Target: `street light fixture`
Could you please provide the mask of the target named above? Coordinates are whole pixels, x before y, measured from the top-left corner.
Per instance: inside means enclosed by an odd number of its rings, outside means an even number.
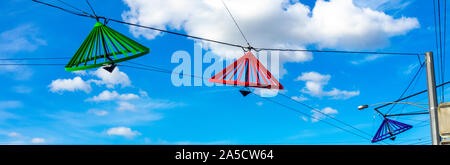
[[[358,110],[362,110],[372,106],[383,104],[404,104],[411,105],[424,109],[428,111],[428,108],[426,108],[422,106],[420,106],[420,104],[423,105],[428,105],[425,103],[417,103],[401,102],[382,102],[384,103],[380,103],[369,105],[360,105],[358,106]],[[378,109],[377,112],[379,112]]]
[[[370,106],[368,105],[360,105],[359,107],[358,105],[358,110],[362,110],[368,108]]]

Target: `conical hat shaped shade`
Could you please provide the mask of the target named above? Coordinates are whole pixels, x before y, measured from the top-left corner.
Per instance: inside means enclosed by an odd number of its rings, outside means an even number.
[[[99,22],[97,22],[94,27],[75,54],[69,62],[64,68],[68,71],[73,71],[90,69],[100,67],[107,64],[117,63],[136,58],[149,53],[150,49],[142,45],[106,26]]]
[[[277,89],[281,90],[285,88],[279,83],[279,82],[259,61],[251,52],[247,52],[245,55],[238,59],[233,63],[228,66],[222,71],[218,73],[208,80],[210,82],[241,86],[248,87],[260,88],[273,89]]]
[[[378,142],[388,138],[394,137],[396,135],[408,130],[412,128],[412,126],[407,124],[392,120],[385,118],[380,127],[376,133],[373,139],[372,138],[372,143]]]

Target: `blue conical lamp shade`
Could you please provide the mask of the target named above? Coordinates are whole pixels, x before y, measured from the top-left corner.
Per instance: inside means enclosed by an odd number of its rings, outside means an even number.
[[[371,142],[374,143],[384,140],[388,138],[395,139],[395,135],[399,134],[408,130],[412,128],[412,126],[407,124],[392,120],[385,118],[382,123]]]

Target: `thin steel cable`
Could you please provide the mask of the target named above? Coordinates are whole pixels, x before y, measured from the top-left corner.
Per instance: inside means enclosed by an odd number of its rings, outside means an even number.
[[[433,0],[433,9],[434,25],[435,36],[436,52],[437,58],[436,58],[438,62],[437,61],[438,68],[440,68],[439,65],[439,60],[438,60],[440,56],[440,48],[441,48],[439,44],[440,32],[438,36],[438,31],[440,28],[438,27],[438,23],[436,22],[438,22],[436,14],[437,13],[436,10],[436,0]],[[440,80],[441,76],[438,76],[438,82],[442,82]],[[440,70],[441,69],[438,69],[438,74]],[[439,73],[438,75],[440,75]]]
[[[371,141],[371,139],[361,135],[353,132],[349,130],[343,128],[331,123],[324,120],[321,120],[317,117],[315,117],[310,114],[303,112],[291,107],[278,102],[268,98],[259,96],[259,95],[252,93],[251,94],[261,97],[259,98],[261,98],[276,104],[286,108],[295,112],[300,113],[306,116],[308,116],[312,118],[320,121],[334,127],[338,128],[354,135],[358,136],[367,140]],[[369,138],[371,136],[370,134]]]
[[[89,0],[85,0],[88,5],[95,16],[97,17],[97,15],[95,11],[89,2]]]
[[[147,65],[138,63],[137,63],[130,61],[126,61],[126,63],[134,64],[137,65],[147,67],[154,69],[162,70],[167,71],[171,71],[163,68]]]
[[[288,98],[293,101],[306,107],[327,117],[339,122],[339,123],[343,124],[369,136],[371,136],[370,134],[357,128],[338,119],[330,115],[326,114],[315,108],[301,102],[299,102],[284,94],[280,94],[282,93],[279,94],[287,98]],[[165,73],[173,74],[177,74],[178,73],[174,73],[170,70],[164,69],[164,68],[147,65],[129,61],[126,61],[126,63],[128,63],[136,65],[142,66],[144,67],[139,67],[127,65],[118,64],[120,66],[128,67],[138,69],[143,69],[151,71],[155,71]],[[203,77],[199,76],[192,75],[183,73],[182,75],[188,76],[196,78],[200,78],[203,79]],[[37,58],[40,59],[49,59],[47,58]],[[63,59],[66,59],[68,57],[63,57]],[[65,65],[63,64],[58,64],[61,65]],[[13,64],[11,65],[15,65],[17,64]],[[147,69],[150,68],[152,69]]]
[[[415,90],[418,83],[418,81],[415,81],[413,84],[413,85],[409,91],[408,95],[411,95],[414,90]],[[405,104],[403,104],[401,108],[401,112],[399,113],[403,113],[406,108],[407,105]],[[419,74],[417,78],[417,80],[420,80],[421,78],[422,73],[424,69],[422,69]],[[405,100],[403,101],[405,102],[407,102],[412,99],[409,98]],[[414,101],[417,102],[421,102],[419,101]]]
[[[444,37],[443,36],[444,40],[444,45],[443,50],[444,54],[443,52],[442,63],[443,63],[442,68],[442,80],[444,83],[445,79],[445,71],[446,67],[445,69],[446,63],[445,65],[446,48],[446,30],[447,26],[446,28],[447,20],[447,0],[444,0],[444,35],[443,33]],[[442,102],[445,102],[445,90],[442,90]],[[443,87],[442,89],[444,89]]]
[[[425,64],[426,63],[422,63],[417,71],[411,80],[408,85],[403,91],[401,95],[400,95],[398,99],[402,98],[406,93],[416,79],[419,74],[423,68]],[[386,113],[387,114],[398,104],[393,104],[390,108]]]
[[[239,25],[232,14],[224,1],[225,0],[221,0],[223,5],[224,5],[225,8],[232,19],[235,25],[239,31],[249,47],[251,47],[250,43],[249,42],[241,29]]]
[[[63,11],[76,15],[84,17],[88,17],[92,18],[93,16],[88,14],[80,13],[78,13],[74,11],[67,9],[54,5],[40,1],[36,0],[31,0],[34,2],[46,5],[50,7],[56,8]]]
[[[419,55],[417,55],[419,63],[420,65],[422,63]]]
[[[57,0],[57,1],[66,5],[70,7],[83,13],[88,15],[92,15],[93,14],[84,11],[79,8],[76,7],[68,3],[61,0]]]
[[[280,95],[281,95],[301,105],[302,105],[307,108],[319,113],[332,119],[339,122],[340,123],[352,128],[356,130],[369,136],[371,136],[370,134],[355,127],[340,120],[334,117],[324,113],[311,106],[308,105],[293,99],[290,97],[284,94],[280,93]],[[152,69],[156,69],[163,70],[162,68],[146,65],[133,62],[130,62],[130,63],[147,67],[151,67]],[[168,73],[173,73],[169,70],[164,70]],[[196,78],[200,78],[202,79],[204,78],[200,76],[196,76]],[[177,74],[176,72],[175,74]]]
[[[119,23],[138,27],[166,33],[182,36],[184,37],[196,39],[221,44],[244,49],[249,47],[231,43],[200,37],[189,35],[171,31],[161,29],[132,23],[118,20],[105,17],[98,16],[98,17],[90,15],[73,13],[71,11],[58,6],[39,1],[40,0],[32,0],[32,1],[46,5],[50,7],[58,8],[58,9],[74,14],[81,16],[97,19],[103,19],[113,21],[117,23]],[[357,51],[349,51],[333,50],[335,51],[327,50],[309,50],[291,49],[269,48],[251,48],[257,51],[262,51],[260,50],[271,51],[293,51],[316,52],[337,53],[341,53],[364,54],[374,54],[397,55],[413,55],[415,56],[420,55],[424,55],[424,53],[413,53],[391,52],[379,52]]]
[[[30,58],[26,57],[28,58],[8,58],[0,59],[0,61],[14,61],[29,60],[55,60],[70,59],[70,57],[42,57]]]
[[[426,140],[428,141],[422,141],[414,143],[406,144],[407,145],[431,145],[432,140],[431,142],[431,140]]]
[[[442,51],[443,51],[442,42],[442,33],[441,16],[441,5],[440,0],[438,0],[438,14],[439,38],[439,43],[440,47],[439,52],[440,50],[440,56],[438,56],[438,64],[440,64],[440,66],[438,66],[440,75],[440,79],[441,83],[444,81],[443,78],[443,57],[444,55]],[[441,88],[441,102],[443,101],[444,93],[444,88]]]
[[[371,140],[370,139],[359,134],[353,132],[341,127],[323,120],[319,118],[298,110],[289,106],[283,104],[267,98],[262,97],[258,95],[254,94],[255,95],[272,102],[280,105],[294,111],[310,117],[317,120],[325,123],[332,126],[355,135],[363,138],[367,140]],[[158,72],[165,73],[174,74],[172,71],[165,69],[137,63],[131,62],[129,63],[140,65],[145,67],[139,67],[119,64],[118,66],[122,66],[131,68]],[[67,65],[65,64],[0,64],[0,66],[3,65],[26,65],[33,66],[31,65],[44,66],[56,66]],[[204,79],[203,78],[203,77],[183,73],[183,75],[191,76],[191,77]],[[351,126],[352,128],[356,128],[354,127],[346,124],[347,126]],[[343,122],[339,120],[342,124],[346,122]],[[365,133],[369,136],[371,136],[369,134]],[[174,73],[177,74],[181,74],[179,73]],[[151,67],[153,68],[148,68]]]
[[[426,137],[419,138],[409,139],[403,139],[397,140],[398,143],[396,144],[400,145],[404,145],[409,143],[413,143],[428,142],[430,138],[430,136],[426,136]]]
[[[270,101],[280,105],[284,107],[294,111],[310,117],[322,122],[326,123],[332,126],[340,129],[358,136],[363,138],[367,140],[371,140],[371,139],[355,133],[343,128],[336,125],[323,120],[319,118],[315,117],[310,114],[303,112],[291,107],[275,101],[264,97],[259,96],[259,95],[252,93],[253,94],[262,98]],[[171,71],[166,69],[158,68],[160,67],[149,66],[152,68],[144,68],[150,65],[146,65],[132,62],[134,63],[133,64],[144,66],[145,67],[139,67],[127,65],[119,65],[131,68],[146,70],[151,71],[155,71],[164,73],[175,74],[181,74],[179,73],[174,73]],[[192,75],[188,74],[182,74],[185,75],[190,76],[195,78],[199,78],[203,79],[203,77],[199,76]],[[370,137],[371,135],[366,133],[364,133]],[[232,86],[235,87],[237,86]]]
[[[413,55],[415,56],[420,55],[424,55],[424,53],[414,53],[396,52],[380,52],[362,51],[353,51],[335,50],[321,50],[303,49],[293,49],[275,48],[255,48],[256,51],[291,51],[304,52],[329,53],[336,53],[355,54],[371,54],[390,55]]]
[[[427,92],[427,90],[423,90],[419,92],[413,94],[397,100],[396,100],[392,102],[397,102],[413,97]],[[384,104],[374,108],[375,109],[377,110],[381,108],[392,104],[393,103],[388,103]],[[442,86],[450,83],[450,81],[448,81],[442,84],[437,85],[436,88],[438,88],[442,87]]]
[[[332,116],[322,112],[323,111],[318,110],[318,109],[306,104],[296,100],[291,97],[288,96],[282,93],[278,93],[282,96],[288,98],[288,99],[305,107],[314,111],[315,112],[319,113],[327,117],[336,121],[349,127],[356,130],[369,136],[373,136],[372,135],[364,131],[342,121]]]
[[[39,64],[16,64],[9,63],[5,64],[0,64],[0,65],[9,66],[29,66],[27,65],[32,66],[64,66],[68,64],[48,64],[50,63],[44,64],[45,63]]]
[[[177,35],[189,38],[191,38],[205,41],[212,42],[225,45],[232,46],[232,47],[245,48],[245,46],[241,46],[241,45],[224,42],[216,40],[209,39],[195,36],[170,31],[156,28],[142,25],[126,22],[114,19],[108,19],[111,21],[123,24],[134,26],[142,28],[144,28],[161,32]]]

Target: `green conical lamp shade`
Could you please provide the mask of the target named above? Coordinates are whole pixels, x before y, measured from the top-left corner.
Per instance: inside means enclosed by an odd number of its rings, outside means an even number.
[[[142,45],[106,26],[99,22],[97,22],[94,27],[75,54],[69,62],[65,67],[66,71],[73,71],[90,69],[100,67],[106,64],[110,64],[122,62],[128,60],[142,56],[150,52],[149,48]]]

